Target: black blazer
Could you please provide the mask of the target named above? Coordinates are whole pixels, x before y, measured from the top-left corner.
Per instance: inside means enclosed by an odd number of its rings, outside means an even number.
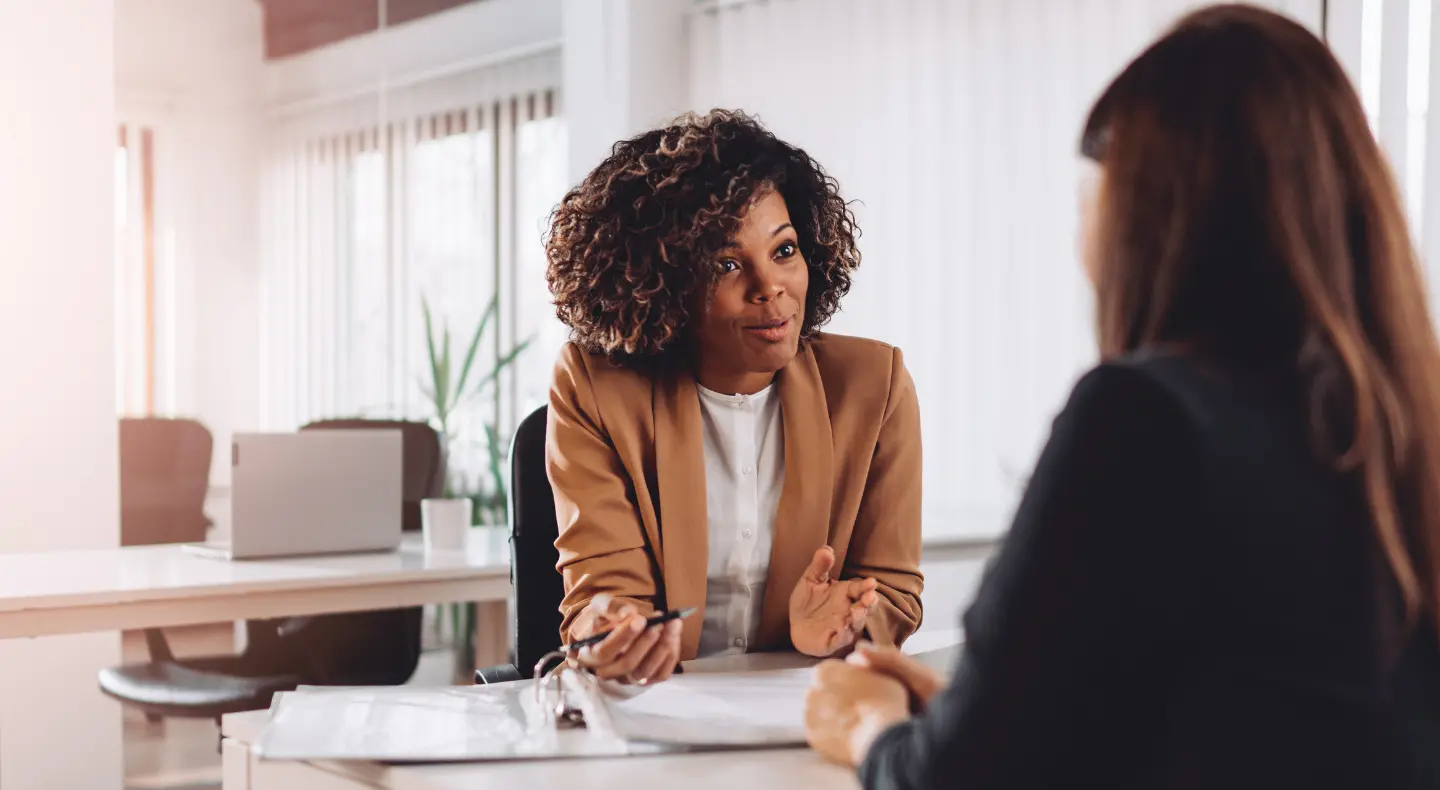
[[[1440,652],[1431,629],[1401,636],[1398,597],[1376,544],[1361,487],[1321,460],[1308,431],[1306,397],[1296,375],[1226,372],[1176,357],[1146,356],[1103,366],[1082,378],[1054,427],[1008,536],[964,619],[967,642],[955,680],[925,715],[881,734],[860,772],[868,788],[1364,788],[1439,787]]]

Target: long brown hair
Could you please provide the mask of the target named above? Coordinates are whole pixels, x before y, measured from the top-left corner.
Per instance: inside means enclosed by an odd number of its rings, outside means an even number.
[[[1082,153],[1104,165],[1095,248],[1099,346],[1110,357],[1150,346],[1180,344],[1233,363],[1295,366],[1305,377],[1315,443],[1363,484],[1376,535],[1403,597],[1409,624],[1440,619],[1440,356],[1426,301],[1424,283],[1392,176],[1369,128],[1357,94],[1328,48],[1304,27],[1278,14],[1244,5],[1224,5],[1193,12],[1131,63],[1102,94],[1090,114],[1081,143]]]

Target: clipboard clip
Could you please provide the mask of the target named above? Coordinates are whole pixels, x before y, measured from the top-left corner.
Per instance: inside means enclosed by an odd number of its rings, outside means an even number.
[[[565,730],[582,728],[586,725],[583,713],[579,707],[570,705],[561,675],[567,671],[577,671],[564,661],[568,655],[563,651],[553,651],[543,656],[534,668],[534,698],[549,727],[555,730]],[[558,658],[561,662],[546,674],[546,667]]]

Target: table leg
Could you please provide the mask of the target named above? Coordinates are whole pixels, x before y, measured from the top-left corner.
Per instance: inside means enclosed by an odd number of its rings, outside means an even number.
[[[116,632],[23,639],[0,640],[0,788],[34,790],[120,790],[124,781],[121,706],[98,691],[97,673],[102,668],[120,663],[120,636]]]
[[[507,601],[494,601],[477,604],[475,651],[476,667],[487,667],[508,662],[510,646],[509,631],[509,610]]]
[[[250,761],[250,752],[248,746],[232,739],[227,738],[222,743],[222,790],[252,790],[249,773]]]

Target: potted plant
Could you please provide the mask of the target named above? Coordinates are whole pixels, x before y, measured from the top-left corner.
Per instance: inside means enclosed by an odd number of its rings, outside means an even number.
[[[503,372],[513,365],[534,340],[531,336],[498,353],[493,362],[482,373],[475,366],[481,344],[498,313],[498,296],[490,300],[470,337],[464,353],[458,360],[452,355],[450,330],[443,322],[438,336],[428,300],[422,297],[422,309],[425,326],[430,378],[420,384],[431,408],[433,420],[448,454],[455,456],[453,449],[467,438],[459,435],[454,419],[460,409],[483,399],[490,407],[485,411],[490,417],[483,423],[486,470],[471,483],[462,471],[447,472],[445,497],[468,497],[474,502],[473,519],[475,525],[496,526],[505,522],[508,499],[504,476],[505,438],[497,427],[501,395],[496,385]],[[446,604],[441,611],[446,613],[455,639],[457,679],[468,681],[473,666],[476,611],[473,603]]]

